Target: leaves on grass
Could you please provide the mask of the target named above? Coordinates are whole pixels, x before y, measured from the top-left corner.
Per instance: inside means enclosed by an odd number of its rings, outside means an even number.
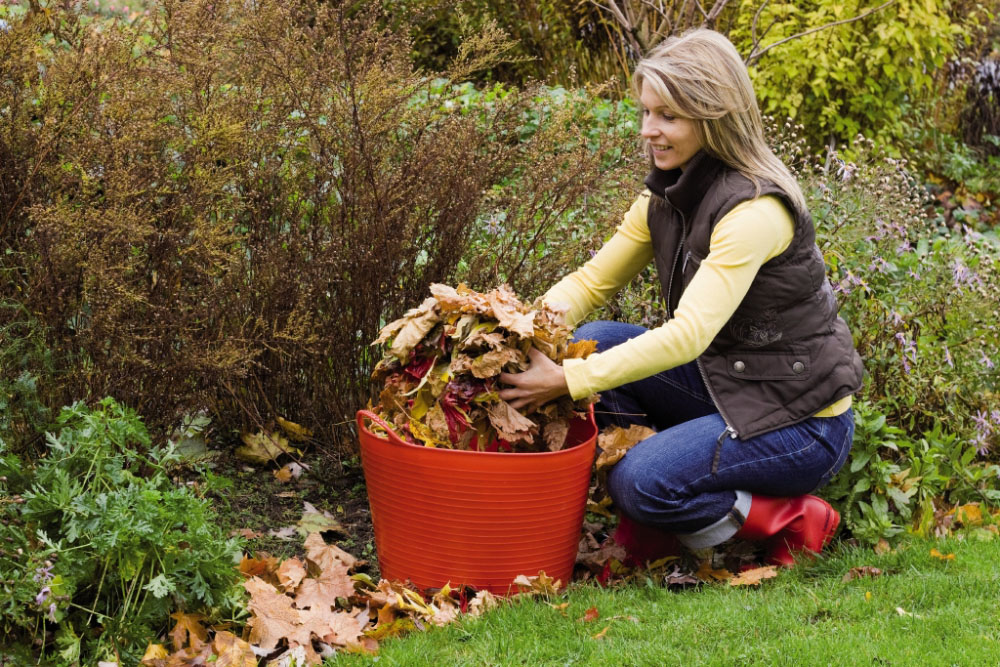
[[[373,345],[388,344],[388,349],[372,375],[374,381],[383,383],[378,405],[373,408],[393,432],[406,442],[427,446],[490,451],[556,451],[564,446],[569,420],[582,415],[594,397],[574,402],[567,395],[548,403],[529,416],[521,413],[498,397],[500,372],[521,372],[528,368],[528,352],[532,346],[560,364],[567,356],[584,357],[595,348],[592,342],[569,343],[570,330],[565,324],[562,312],[546,305],[526,306],[507,285],[485,293],[478,293],[461,284],[456,288],[434,283],[430,296],[417,308],[383,328]]]
[[[773,578],[778,576],[777,568],[773,565],[768,565],[743,571],[739,574],[731,578],[729,582],[731,586],[759,586],[762,580]]]
[[[867,577],[876,577],[880,576],[884,573],[881,569],[871,566],[858,566],[850,569],[842,578],[842,582],[848,582],[857,579]]]
[[[541,595],[547,597],[555,596],[562,585],[561,580],[554,580],[550,577],[546,575],[544,571],[540,571],[536,576],[519,575],[513,580],[513,584],[519,588],[521,592],[530,595]]]
[[[950,561],[955,559],[955,554],[953,553],[944,554],[937,549],[933,547],[930,551],[930,556],[945,561]]]
[[[728,569],[714,569],[711,557],[701,562],[698,570],[694,575],[702,581],[710,582],[711,581],[727,581],[733,578],[733,574]]]
[[[591,622],[598,619],[600,616],[599,612],[596,606],[591,606],[593,607],[588,608],[582,617],[576,620],[586,623]]]
[[[873,548],[873,550],[876,554],[881,555],[888,553],[892,550],[887,540],[881,537]]]

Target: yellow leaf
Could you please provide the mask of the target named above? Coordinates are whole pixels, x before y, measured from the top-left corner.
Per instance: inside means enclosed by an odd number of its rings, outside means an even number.
[[[965,526],[981,525],[983,519],[981,507],[978,503],[970,503],[959,507],[956,509],[956,519]]]
[[[592,636],[592,638],[596,640],[600,640],[604,638],[607,632],[610,627],[610,626],[611,625],[607,626],[599,632]]]
[[[152,644],[151,642],[148,646],[141,660],[141,664],[146,665],[148,661],[163,659],[167,658],[169,654],[165,646],[161,644]]]
[[[955,553],[943,554],[935,548],[930,549],[930,556],[942,560],[955,560]]]
[[[713,569],[711,559],[707,559],[701,563],[699,570],[694,574],[697,578],[703,581],[724,581],[732,579],[733,574],[726,569]]]
[[[872,597],[873,597],[871,591],[866,591],[864,596],[866,601],[871,601]]]
[[[878,542],[874,547],[873,550],[876,554],[880,555],[888,553],[892,550],[889,544],[884,538],[880,538]]]
[[[313,432],[307,428],[278,416],[276,420],[278,424],[287,435],[289,439],[295,442],[303,442],[308,440],[313,437]]]
[[[283,467],[273,472],[274,477],[281,483],[285,483],[289,482],[292,478],[292,474],[289,468]]]
[[[266,463],[275,459],[284,454],[300,454],[300,451],[289,445],[288,439],[277,433],[272,433],[260,430],[256,435],[245,432],[241,434],[241,439],[244,444],[235,450],[236,456],[252,463]]]

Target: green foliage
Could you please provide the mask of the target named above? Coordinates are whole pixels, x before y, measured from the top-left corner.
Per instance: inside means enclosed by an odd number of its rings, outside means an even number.
[[[904,134],[904,122],[935,90],[934,76],[965,35],[962,27],[951,20],[946,3],[934,3],[923,0],[900,0],[858,21],[831,27],[789,41],[762,55],[750,72],[764,113],[790,118],[803,125],[813,144],[850,140],[860,132],[886,143],[898,142]],[[759,13],[745,12],[730,36],[744,54],[753,52],[755,34],[760,36],[757,51],[783,39],[864,13],[872,5],[858,1],[845,3],[815,0],[808,2],[766,4]]]
[[[178,462],[173,450],[152,446],[144,425],[134,413],[108,398],[92,410],[79,403],[63,409],[57,420],[60,430],[47,436],[47,452],[30,465],[0,448],[0,535],[7,539],[0,550],[2,632],[16,643],[31,640],[43,651],[45,664],[74,663],[74,656],[87,663],[116,655],[136,662],[149,638],[165,630],[169,612],[179,608],[216,617],[231,617],[241,599],[235,567],[241,552],[238,539],[226,538],[206,501],[170,479],[170,469]]]
[[[944,430],[940,422],[915,438],[902,429],[889,424],[885,415],[875,411],[870,404],[860,401],[854,405],[856,429],[852,451],[848,463],[823,493],[841,512],[845,526],[855,538],[867,543],[874,543],[881,539],[889,539],[905,531],[927,537],[933,535],[941,516],[946,510],[966,503],[983,502],[995,505],[1000,499],[1000,466],[978,460],[976,446]]]

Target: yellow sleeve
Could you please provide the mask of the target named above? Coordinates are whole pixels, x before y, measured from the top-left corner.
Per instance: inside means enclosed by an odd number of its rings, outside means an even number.
[[[718,222],[711,236],[709,252],[683,294],[673,318],[662,325],[603,353],[592,355],[586,359],[569,359],[563,363],[571,396],[576,399],[646,377],[693,360],[703,352],[730,318],[744,298],[761,265],[780,254],[790,245],[794,232],[794,219],[781,200],[774,196],[766,196],[739,204]]]
[[[550,304],[562,304],[570,306],[565,319],[573,327],[594,310],[598,308],[633,278],[652,260],[653,254],[647,222],[647,215],[650,193],[646,191],[638,197],[624,217],[611,239],[581,268],[566,276],[545,293],[543,301]]]

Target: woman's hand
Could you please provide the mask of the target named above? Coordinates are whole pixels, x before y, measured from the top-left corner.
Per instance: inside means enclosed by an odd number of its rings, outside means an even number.
[[[519,373],[500,373],[500,381],[512,387],[500,391],[499,396],[513,407],[528,415],[544,404],[569,392],[562,366],[549,359],[546,355],[535,348],[530,348],[529,353],[529,370]]]

